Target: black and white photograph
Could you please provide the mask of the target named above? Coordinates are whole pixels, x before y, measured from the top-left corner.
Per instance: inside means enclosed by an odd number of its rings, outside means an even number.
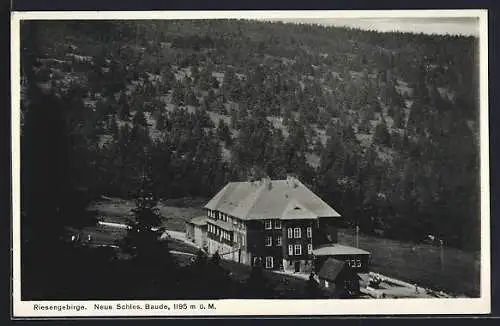
[[[98,13],[20,13],[12,22],[13,236],[13,310],[20,317],[54,316],[319,315],[410,313],[488,313],[490,308],[488,125],[487,108],[487,36],[486,11],[455,11],[341,12],[210,12]]]

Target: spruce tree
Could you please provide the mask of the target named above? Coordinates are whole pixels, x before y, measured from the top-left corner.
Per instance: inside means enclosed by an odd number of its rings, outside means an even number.
[[[381,145],[389,146],[391,145],[390,136],[386,123],[383,121],[377,125],[375,129],[375,131],[373,137],[374,142]]]
[[[125,249],[135,257],[141,259],[149,259],[157,251],[160,243],[160,238],[161,234],[159,230],[162,222],[162,217],[157,206],[158,200],[152,191],[152,184],[147,174],[143,170],[142,182],[135,201],[135,206],[131,211],[134,217],[128,220],[128,225],[129,229],[123,243]]]

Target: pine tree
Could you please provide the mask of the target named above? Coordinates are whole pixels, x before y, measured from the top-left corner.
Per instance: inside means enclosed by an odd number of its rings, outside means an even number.
[[[185,97],[185,90],[183,86],[180,82],[176,82],[173,88],[172,99],[172,103],[178,106],[182,106],[186,104]]]
[[[223,121],[225,120],[220,119],[219,122],[217,129],[217,134],[220,140],[226,142],[224,143],[228,146],[231,146],[232,142],[231,134],[229,128],[225,122]]]
[[[143,184],[136,199],[136,207],[132,211],[134,218],[128,221],[129,230],[124,241],[125,248],[134,255],[142,258],[146,258],[150,257],[151,249],[157,246],[160,235],[158,231],[161,225],[162,219],[157,206],[157,200],[149,190],[147,186]]]
[[[389,146],[391,145],[390,136],[386,123],[383,121],[376,126],[375,131],[373,137],[374,142],[382,145]]]

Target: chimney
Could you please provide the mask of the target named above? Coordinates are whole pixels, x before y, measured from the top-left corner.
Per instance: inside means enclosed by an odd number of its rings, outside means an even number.
[[[290,187],[297,188],[298,186],[298,181],[296,177],[292,175],[288,174],[287,177],[287,183]]]
[[[262,184],[270,189],[271,186],[272,188],[271,183],[271,179],[268,177],[263,177],[261,180],[261,184]]]

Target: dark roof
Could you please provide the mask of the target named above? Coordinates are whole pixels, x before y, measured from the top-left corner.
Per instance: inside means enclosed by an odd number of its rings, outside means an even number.
[[[328,281],[335,281],[335,280],[343,269],[345,268],[345,262],[332,258],[328,258],[323,265],[320,270],[318,274],[319,279],[324,279]]]
[[[199,226],[203,226],[207,224],[208,217],[204,216],[198,216],[188,221],[188,223],[193,224]]]
[[[289,176],[286,180],[274,180],[264,179],[260,181],[248,182],[235,182],[229,183],[212,198],[205,206],[205,208],[222,212],[226,214],[246,220],[273,219],[277,218],[286,219],[307,219],[321,217],[340,217],[340,214],[331,207],[298,180]]]

